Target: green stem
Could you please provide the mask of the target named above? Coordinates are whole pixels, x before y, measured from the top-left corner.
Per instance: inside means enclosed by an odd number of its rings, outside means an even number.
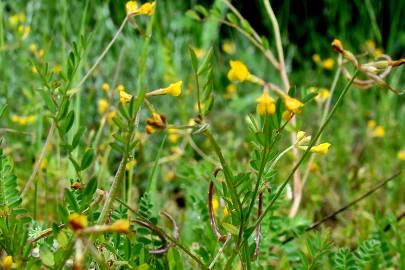
[[[357,70],[351,79],[347,84],[339,96],[329,115],[324,123],[320,128],[314,137],[306,150],[294,167],[286,179],[280,187],[275,195],[270,202],[270,203],[263,212],[263,213],[254,224],[254,227],[257,227],[261,222],[264,217],[270,210],[285,188],[286,186],[293,176],[295,172],[299,167],[303,161],[309,154],[312,147],[316,142],[330,121],[344,97],[350,88],[351,85],[357,74]]]

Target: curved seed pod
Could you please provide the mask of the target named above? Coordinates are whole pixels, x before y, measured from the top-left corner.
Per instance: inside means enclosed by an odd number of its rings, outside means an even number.
[[[210,220],[211,227],[215,235],[220,242],[225,242],[227,238],[227,236],[221,234],[217,225],[214,211],[213,206],[212,199],[213,201],[214,183],[211,181],[210,180],[208,195],[208,204]]]
[[[169,219],[173,225],[173,237],[177,242],[179,238],[179,228],[176,222],[173,217],[168,214],[168,213],[164,211],[160,212]],[[152,254],[162,254],[167,252],[170,248],[175,246],[175,244],[171,243],[166,246],[158,249],[150,250],[149,253]]]

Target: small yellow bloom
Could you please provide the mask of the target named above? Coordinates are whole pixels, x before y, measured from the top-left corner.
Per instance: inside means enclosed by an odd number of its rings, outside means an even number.
[[[98,110],[99,114],[102,114],[107,110],[108,106],[108,101],[105,99],[101,99],[99,100],[98,101]]]
[[[35,122],[36,120],[36,116],[32,115],[31,115],[27,117],[26,118],[26,122],[29,124],[31,124]]]
[[[223,213],[224,218],[225,217],[229,216],[229,212],[227,208],[225,207],[224,206]]]
[[[378,126],[374,129],[373,134],[373,136],[377,138],[381,138],[384,137],[385,133],[384,127],[382,126]]]
[[[334,39],[331,44],[332,48],[336,51],[340,53],[344,53],[344,50],[342,42],[338,39]]]
[[[136,1],[128,1],[125,6],[127,15],[130,16],[135,13],[138,9],[138,5]]]
[[[126,170],[130,171],[131,170],[136,166],[137,162],[137,160],[135,159],[134,159],[130,160],[130,161],[126,163]]]
[[[228,41],[226,41],[222,43],[222,49],[225,53],[230,54],[234,54],[235,52],[235,43]]]
[[[124,233],[128,233],[130,230],[130,223],[128,220],[122,219],[116,220],[113,224],[109,225],[107,231],[113,232]]]
[[[200,59],[204,56],[204,50],[200,48],[193,48],[193,50],[197,58]]]
[[[34,66],[33,65],[31,69],[32,73],[37,74],[38,72],[37,68]]]
[[[173,170],[169,170],[165,173],[164,178],[164,180],[167,182],[169,182],[173,180],[174,178],[175,180],[176,175],[174,171]]]
[[[129,103],[131,100],[133,96],[128,93],[124,91],[120,91],[119,93],[120,97],[120,102],[124,104]]]
[[[180,95],[181,95],[182,89],[182,82],[180,79],[180,81],[170,84],[168,87],[155,90],[148,93],[147,96],[151,96],[162,95],[168,94],[176,97]]]
[[[367,50],[371,52],[375,50],[376,48],[376,43],[372,40],[367,40],[366,42],[366,46]]]
[[[11,117],[11,121],[15,123],[19,122],[20,117],[16,115],[13,114]]]
[[[283,98],[285,106],[286,106],[287,110],[288,110],[296,114],[302,113],[301,112],[301,108],[305,105],[300,101],[287,95],[286,94]]]
[[[312,59],[315,63],[319,63],[321,60],[321,58],[319,54],[314,54],[312,55]]]
[[[224,98],[227,99],[231,98],[232,94],[233,96],[235,92],[236,92],[237,88],[235,84],[230,84],[226,87],[226,91],[224,95]]]
[[[76,213],[74,213],[69,215],[68,219],[70,227],[75,231],[84,229],[85,228],[88,226],[88,221],[86,216]]]
[[[13,264],[13,257],[11,256],[5,256],[3,259],[3,263],[4,269],[11,269]]]
[[[322,155],[326,155],[328,153],[329,147],[332,145],[329,143],[321,143],[321,144],[314,146],[310,149],[310,152],[315,153],[321,154]]]
[[[125,89],[124,85],[120,84],[119,84],[116,89],[118,92],[125,91]]]
[[[324,60],[323,59],[322,64],[323,68],[328,70],[332,70],[334,66],[334,59],[330,58],[328,58]]]
[[[27,37],[31,31],[31,27],[30,26],[26,26],[20,25],[18,28],[18,32],[22,34],[23,39],[27,38]]]
[[[179,139],[178,130],[173,128],[169,128],[168,130],[169,134],[168,139],[170,142],[174,144],[177,143],[178,139]]]
[[[31,53],[35,54],[37,50],[37,48],[38,48],[36,43],[32,43],[29,45],[29,49]]]
[[[375,120],[369,120],[367,123],[368,130],[369,129],[374,129],[375,128],[377,124]]]
[[[150,16],[152,16],[154,12],[155,6],[156,5],[155,1],[153,2],[149,2],[142,5],[139,9],[137,13],[140,15],[144,14]]]
[[[245,64],[240,61],[235,61],[231,60],[230,63],[231,68],[228,73],[227,76],[229,80],[234,81],[244,82],[246,80],[250,77],[250,74],[248,69]]]
[[[289,121],[293,116],[293,112],[292,112],[288,110],[287,110],[283,112],[282,117],[285,121]]]
[[[170,84],[168,87],[163,89],[165,91],[162,91],[168,94],[176,97],[180,95],[181,95],[182,89],[182,82],[180,79],[180,81]]]
[[[309,143],[311,139],[311,136],[306,133],[307,132],[302,131],[298,131],[296,137],[296,141],[297,139],[296,144],[299,145],[304,145]]]
[[[316,101],[320,103],[324,102],[329,98],[330,94],[329,90],[325,88],[322,88],[318,94],[315,98]]]
[[[110,88],[109,84],[107,83],[103,83],[101,86],[102,91],[105,91],[103,92],[108,93]]]
[[[402,150],[398,152],[397,157],[399,160],[404,161],[405,161],[405,150]]]
[[[150,16],[153,15],[155,7],[156,2],[150,2],[146,3],[139,7],[138,6],[136,2],[137,1],[128,1],[126,4],[126,10],[127,16],[146,15]]]
[[[55,64],[52,69],[52,71],[56,74],[57,74],[61,73],[63,69],[61,65],[57,64]]]
[[[276,108],[274,100],[269,94],[267,90],[264,90],[262,95],[258,98],[256,99],[257,105],[257,112],[261,115],[263,115],[267,113],[270,114],[274,114]]]
[[[36,54],[38,58],[43,58],[45,54],[45,53],[44,49],[40,49],[37,53],[38,54]]]
[[[153,134],[156,130],[155,128],[150,125],[146,125],[145,129],[148,135],[149,134]]]
[[[214,213],[216,213],[218,208],[219,208],[219,203],[218,199],[214,197],[212,200],[212,206]]]
[[[107,119],[109,123],[111,123],[113,118],[115,117],[116,113],[115,111],[110,111],[107,116]]]
[[[311,162],[309,166],[309,172],[314,173],[316,173],[320,171],[320,169],[318,165],[316,164],[318,163],[312,162]]]
[[[379,48],[375,49],[373,52],[373,56],[374,58],[378,58],[384,53],[383,49]]]
[[[16,26],[18,24],[19,20],[19,16],[17,15],[13,15],[9,17],[9,22],[12,26]]]

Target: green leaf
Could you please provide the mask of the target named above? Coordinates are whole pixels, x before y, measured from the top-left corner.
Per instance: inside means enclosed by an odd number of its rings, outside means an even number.
[[[194,73],[197,73],[199,63],[198,65],[198,59],[193,48],[189,47],[189,52],[191,60],[192,66]]]
[[[205,57],[201,65],[198,70],[198,75],[204,74],[209,68],[210,68],[213,55],[213,48],[211,47],[208,52],[207,52]]]
[[[59,114],[58,116],[58,120],[63,120],[66,116],[69,108],[70,102],[68,99],[64,99],[62,102]]]
[[[7,106],[7,104],[5,104],[1,106],[0,111],[0,120],[2,118],[6,110]]]
[[[38,91],[40,94],[45,104],[49,111],[52,111],[50,112],[55,113],[56,111],[56,105],[54,101],[52,100],[51,95],[49,92],[45,91]]]
[[[191,10],[187,10],[185,14],[187,14],[185,15],[195,20],[200,21],[201,21],[201,19],[197,12],[193,10],[189,9]]]
[[[80,127],[77,131],[72,140],[71,146],[73,151],[78,145],[82,136],[86,130],[86,128],[82,127]]]
[[[90,165],[94,158],[94,153],[93,149],[89,148],[91,149],[87,149],[82,158],[81,162],[80,169],[83,170],[87,169]]]
[[[70,111],[67,115],[65,120],[63,122],[60,128],[60,133],[61,131],[62,135],[66,134],[71,128],[73,125],[75,116],[74,111]]]
[[[42,262],[45,266],[51,267],[53,266],[55,262],[54,261],[54,257],[52,251],[48,248],[46,244],[44,244],[40,246],[40,258]]]
[[[0,212],[5,212],[7,214],[15,208],[21,204],[22,200],[19,194],[17,183],[17,178],[14,174],[13,165],[11,159],[4,155],[2,149],[0,149]]]
[[[231,224],[227,223],[222,223],[222,225],[226,231],[234,235],[238,235],[239,233],[239,229],[235,226]]]

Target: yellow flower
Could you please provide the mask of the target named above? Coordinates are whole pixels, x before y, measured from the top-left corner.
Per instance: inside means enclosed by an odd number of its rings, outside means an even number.
[[[126,163],[126,170],[130,171],[131,170],[136,166],[137,162],[137,161],[136,159],[132,159],[132,160]]]
[[[12,26],[16,26],[18,24],[19,20],[19,16],[17,15],[12,15],[11,17],[10,15],[9,22]]]
[[[125,91],[125,89],[124,85],[120,84],[119,84],[116,89],[117,91],[122,92],[120,91]]]
[[[315,98],[316,101],[320,103],[324,102],[329,98],[330,94],[329,90],[325,88],[322,88],[318,94]]]
[[[147,94],[147,96],[151,96],[162,95],[168,94],[176,97],[180,95],[181,95],[182,89],[182,82],[181,80],[171,84],[167,87],[166,88],[162,88],[152,91]]]
[[[105,99],[101,99],[99,100],[98,101],[98,111],[101,115],[102,114],[107,110],[108,106],[108,101]]]
[[[20,117],[16,115],[13,114],[11,117],[11,121],[15,123],[19,122]]]
[[[165,173],[164,178],[164,180],[167,182],[169,182],[173,180],[176,176],[175,172],[173,170],[169,170]]]
[[[105,91],[103,92],[108,93],[110,88],[109,84],[107,83],[103,83],[101,86],[102,91]]]
[[[52,71],[56,74],[57,74],[61,73],[63,69],[61,65],[57,64],[55,64],[52,69]]]
[[[375,120],[369,120],[367,123],[367,127],[370,129],[374,129],[376,126],[377,125]]]
[[[13,257],[11,256],[5,256],[3,259],[3,263],[4,269],[11,269],[12,267],[13,261]]]
[[[154,2],[149,2],[142,5],[139,9],[137,13],[140,15],[144,14],[149,16],[153,15],[156,3],[155,4],[155,0]]]
[[[37,44],[36,43],[32,43],[29,45],[29,49],[31,53],[35,54],[37,50]]]
[[[309,166],[309,172],[315,173],[320,171],[320,169],[318,165],[316,164],[318,163],[312,162],[311,162]]]
[[[150,16],[153,15],[155,7],[156,2],[149,2],[144,4],[138,8],[136,1],[128,1],[126,4],[126,10],[127,16],[146,15]]]
[[[178,140],[179,138],[178,134],[178,130],[173,128],[169,128],[168,130],[169,134],[168,139],[171,143],[175,144]]]
[[[74,213],[69,215],[68,220],[70,226],[74,231],[81,230],[87,227],[88,225],[87,217],[83,215],[76,213]]]
[[[203,50],[200,48],[193,48],[193,50],[197,58],[200,59],[204,56],[204,50]]]
[[[319,63],[321,60],[321,58],[319,54],[314,54],[312,55],[312,59],[315,63]]]
[[[148,134],[152,134],[156,131],[155,128],[150,125],[146,125],[145,129],[147,133]]]
[[[384,127],[382,126],[378,126],[374,129],[373,134],[373,136],[377,138],[381,138],[384,137],[385,133]]]
[[[26,122],[29,124],[31,124],[35,122],[36,120],[36,116],[32,115],[31,115],[27,117],[26,118]]]
[[[334,66],[334,59],[330,58],[326,58],[328,59],[323,60],[322,64],[323,68],[328,70],[332,70]]]
[[[182,82],[180,79],[180,81],[170,84],[168,87],[163,89],[165,93],[176,97],[180,95],[182,91],[181,86],[182,88]]]
[[[48,162],[46,159],[43,159],[40,164],[40,168],[41,170],[45,170],[47,168]]]
[[[282,117],[285,121],[289,121],[292,117],[293,116],[293,112],[292,112],[288,110],[287,110],[283,112]]]
[[[130,230],[130,222],[127,220],[123,219],[119,219],[112,224],[108,226],[107,231],[113,232],[124,233],[128,233]]]
[[[235,51],[235,44],[232,42],[226,41],[222,43],[222,49],[225,53],[229,54],[233,54]]]
[[[224,206],[223,213],[224,218],[225,217],[229,216],[229,212],[227,208],[225,207]]]
[[[380,57],[384,52],[383,49],[379,48],[378,48],[374,50],[373,53],[373,57],[376,58]]]
[[[328,153],[329,147],[332,145],[329,143],[321,143],[321,144],[314,146],[310,149],[310,152],[315,153],[321,154],[322,155],[326,155]]]
[[[45,53],[44,49],[42,49],[38,51],[36,55],[37,55],[38,58],[43,58],[45,54]]]
[[[402,161],[405,161],[405,150],[402,150],[397,153],[397,158]]]
[[[307,132],[302,131],[298,131],[296,137],[297,139],[296,144],[299,145],[304,145],[309,143],[311,139],[311,136],[306,133]]]
[[[131,100],[133,96],[128,93],[124,91],[120,91],[119,93],[120,97],[120,102],[124,104],[129,103]]]
[[[32,73],[37,74],[38,72],[37,68],[34,66],[33,65],[31,69]]]
[[[113,118],[115,117],[116,113],[115,111],[112,111],[108,113],[107,118],[108,122],[111,123]]]
[[[227,99],[231,98],[232,95],[236,92],[237,88],[235,84],[230,84],[226,87],[226,91],[224,95],[224,98]]]
[[[214,213],[216,213],[218,208],[219,208],[219,203],[218,199],[214,197],[212,200],[212,206]]]
[[[284,99],[284,103],[287,109],[288,110],[296,114],[297,114],[301,113],[301,108],[305,105],[300,101],[287,95],[286,95],[282,98]]]
[[[274,114],[275,112],[276,107],[275,104],[274,99],[269,95],[267,90],[264,90],[262,95],[258,98],[256,99],[257,105],[257,112],[261,115],[263,115],[267,113],[270,114]]]
[[[130,16],[135,13],[138,9],[138,5],[136,1],[128,1],[125,6],[127,15]]]
[[[366,46],[367,50],[371,52],[375,50],[376,49],[376,45],[374,41],[372,40],[367,40],[366,42]]]
[[[234,81],[238,81],[243,82],[249,78],[250,76],[249,70],[248,69],[245,64],[240,61],[235,61],[231,60],[230,63],[231,68],[228,73],[227,76],[229,80]]]
[[[18,28],[18,32],[22,34],[23,39],[24,39],[28,36],[31,31],[31,27],[30,26],[26,26],[20,25]]]

